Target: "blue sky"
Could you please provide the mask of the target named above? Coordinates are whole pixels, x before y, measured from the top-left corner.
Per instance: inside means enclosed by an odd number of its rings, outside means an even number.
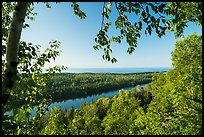
[[[50,66],[59,65],[63,65],[69,68],[120,68],[131,67],[142,68],[146,67],[150,68],[155,67],[172,67],[171,53],[174,49],[175,41],[182,38],[176,39],[175,38],[173,33],[167,33],[165,37],[159,38],[154,33],[150,36],[142,35],[140,39],[138,39],[138,46],[132,55],[128,55],[127,50],[128,44],[124,41],[120,44],[112,45],[113,52],[111,55],[117,58],[118,62],[113,64],[109,62],[102,59],[103,51],[101,50],[97,51],[92,48],[95,43],[94,39],[100,29],[102,17],[101,17],[103,2],[79,2],[81,10],[85,12],[88,18],[81,20],[78,16],[74,15],[73,11],[71,7],[71,3],[51,3],[52,8],[49,9],[45,7],[45,4],[41,3],[35,4],[35,8],[34,12],[37,12],[37,16],[35,17],[35,21],[26,21],[31,26],[23,30],[22,33],[21,39],[34,44],[42,46],[42,50],[48,47],[49,41],[54,40],[59,40],[61,44],[60,50],[62,50],[61,54],[55,61],[51,61],[51,63],[45,65],[46,68]],[[187,36],[193,32],[197,32],[200,36],[202,33],[202,28],[190,23],[188,28],[184,31],[184,35]],[[115,7],[112,7],[113,11],[112,11],[111,15],[113,19],[117,17],[118,12],[115,12]],[[111,30],[110,34],[111,33],[115,34],[115,30]]]

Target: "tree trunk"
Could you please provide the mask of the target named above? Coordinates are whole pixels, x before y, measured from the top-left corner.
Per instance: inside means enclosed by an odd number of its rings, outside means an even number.
[[[11,89],[13,87],[15,80],[13,80],[13,76],[14,78],[17,74],[18,55],[19,45],[21,34],[22,29],[29,3],[27,2],[17,2],[17,3],[14,8],[14,11],[12,20],[10,28],[8,35],[8,39],[6,53],[6,68],[2,84],[3,91],[2,96],[2,107],[4,107],[7,102],[10,95],[10,94],[6,92],[7,89]]]

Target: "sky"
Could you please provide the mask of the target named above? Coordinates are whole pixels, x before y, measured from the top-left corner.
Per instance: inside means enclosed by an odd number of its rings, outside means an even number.
[[[45,68],[51,67],[55,65],[63,65],[69,68],[133,68],[145,68],[172,67],[171,54],[174,48],[176,41],[182,38],[176,39],[175,38],[173,33],[166,33],[166,35],[161,38],[157,37],[154,32],[151,36],[141,35],[141,39],[138,39],[138,46],[134,52],[130,56],[127,52],[128,44],[124,41],[120,44],[113,44],[111,56],[117,58],[118,62],[113,64],[107,61],[102,59],[103,51],[101,50],[94,50],[92,45],[96,44],[94,40],[101,26],[102,16],[101,17],[102,12],[103,2],[79,2],[80,9],[86,13],[87,17],[86,19],[82,20],[77,16],[74,13],[70,2],[63,2],[61,3],[51,3],[51,8],[46,8],[45,4],[41,3],[35,4],[35,8],[34,10],[37,14],[35,21],[25,20],[31,26],[22,31],[21,39],[34,44],[35,45],[41,45],[43,50],[48,47],[50,40],[58,40],[61,44],[60,48],[61,52],[59,58],[58,56],[54,62],[53,60],[49,63],[45,64]],[[197,32],[197,34],[202,35],[202,28],[197,26],[190,22],[184,32],[184,36],[187,36],[193,32]],[[119,14],[115,11],[115,7],[112,7],[113,11],[111,13],[111,19],[115,19]],[[115,34],[118,32],[112,29],[109,34]]]

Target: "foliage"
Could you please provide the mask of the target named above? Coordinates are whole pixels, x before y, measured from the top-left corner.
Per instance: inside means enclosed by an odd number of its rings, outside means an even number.
[[[143,134],[178,134],[187,135],[185,134],[195,135],[202,134],[202,62],[202,40],[201,42],[202,37],[197,35],[194,33],[185,38],[182,40],[176,42],[175,49],[172,54],[172,58],[174,69],[169,71],[165,74],[158,75],[153,77],[152,88],[152,92],[155,98],[150,104],[147,110],[147,116],[143,116],[148,119],[148,123],[146,120],[146,129],[143,130]]]
[[[138,87],[134,88],[132,92],[123,91],[119,91],[119,94],[111,98],[102,98],[89,105],[85,104],[81,109],[71,109],[66,112],[58,108],[54,109],[52,113],[46,115],[47,109],[52,98],[49,94],[45,94],[47,86],[56,71],[60,71],[66,68],[58,66],[48,69],[46,73],[42,73],[42,68],[45,64],[59,55],[60,51],[58,50],[60,43],[59,41],[50,41],[50,48],[46,49],[42,54],[39,50],[39,46],[35,46],[31,43],[21,41],[19,44],[19,55],[18,76],[14,78],[16,82],[14,87],[10,90],[2,91],[7,92],[11,95],[7,104],[2,110],[2,133],[5,134],[101,134],[180,134],[194,134],[198,135],[202,134],[202,53],[202,46],[201,36],[197,36],[195,33],[176,43],[175,50],[172,54],[172,58],[174,69],[169,71],[165,74],[161,74],[153,77],[153,81],[151,85],[143,89]],[[145,28],[145,33],[151,35],[154,29],[158,37],[164,36],[167,30],[174,31],[177,37],[181,36],[188,22],[194,22],[198,25],[202,25],[202,2],[186,2],[182,3],[178,2],[167,3],[131,2],[114,2],[119,15],[115,22],[116,29],[120,29],[120,35],[109,37],[107,34],[108,30],[112,23],[107,20],[110,18],[111,8],[113,4],[110,2],[106,6],[104,2],[102,17],[106,19],[106,23],[102,22],[102,27],[97,36],[96,41],[95,49],[103,49],[105,54],[103,58],[115,63],[116,59],[110,57],[111,49],[111,42],[121,43],[124,37],[130,46],[127,51],[130,55],[134,50],[137,45],[137,39],[141,37],[142,28]],[[11,15],[14,9],[16,2],[2,2],[2,75],[4,78],[5,67],[6,63],[5,58],[9,27],[12,19]],[[86,14],[80,10],[79,5],[74,2],[72,6],[74,13],[82,19],[86,18]],[[33,13],[34,5],[31,1],[27,13],[27,19],[34,20],[35,13]],[[136,14],[138,21],[133,24],[129,21],[128,14]],[[17,109],[15,100],[19,100],[25,99],[28,102]],[[30,110],[38,103],[36,115],[30,120]],[[4,113],[12,107],[13,115],[9,116]],[[25,23],[23,29],[30,26]],[[50,8],[49,3],[45,2],[46,6]],[[44,98],[39,100],[39,96]]]
[[[181,37],[185,28],[188,22],[193,22],[198,25],[202,25],[202,2],[114,2],[110,2],[109,1],[107,5],[105,1],[104,3],[102,17],[101,29],[99,31],[95,39],[96,44],[92,47],[96,50],[102,49],[104,52],[103,59],[110,61],[113,63],[117,61],[116,57],[111,57],[111,53],[112,51],[111,46],[113,42],[117,43],[121,43],[124,38],[129,46],[127,50],[127,53],[131,54],[135,49],[138,45],[138,40],[144,32],[147,35],[151,35],[154,31],[160,38],[166,34],[166,31],[173,31],[176,37]],[[113,24],[115,25],[115,29],[120,31],[118,36],[109,36],[108,31]],[[118,14],[117,19],[113,21],[110,21],[112,7],[116,7]],[[134,16],[134,22],[131,21]],[[107,20],[104,22],[104,18]]]
[[[85,19],[87,17],[85,13],[82,11],[81,11],[79,6],[76,2],[72,2],[71,8],[72,6],[74,13],[74,14],[78,16],[79,17],[81,18],[79,19]]]
[[[169,71],[165,74],[154,75],[152,83],[142,88],[139,86],[134,87],[131,92],[120,90],[118,95],[116,95],[110,98],[100,98],[88,105],[86,103],[80,108],[71,111],[72,115],[59,125],[54,124],[59,128],[66,123],[69,131],[64,134],[79,135],[79,134],[88,135],[94,134],[101,135],[173,135],[202,135],[202,61],[201,36],[197,36],[195,33],[182,40],[176,42],[175,50],[172,54],[173,63],[175,68]],[[61,118],[57,118],[55,121],[61,120],[64,116],[63,114]],[[53,134],[52,130],[50,130],[47,134]],[[66,113],[70,113],[70,109],[69,111]],[[46,134],[42,132],[40,134]],[[42,131],[44,130],[42,126]]]
[[[184,31],[185,27],[189,27],[187,25],[188,22],[195,22],[198,26],[202,25],[202,2],[174,2],[170,3],[169,1],[168,6],[168,14],[171,18],[172,17],[170,22],[172,25],[172,26],[171,30],[174,31],[175,36],[178,37],[182,36],[183,33],[183,29]]]
[[[119,91],[119,95],[117,95],[111,98],[100,98],[90,104],[85,103],[81,108],[75,109],[69,109],[67,112],[59,108],[55,108],[51,114],[45,115],[43,119],[40,123],[45,123],[43,127],[39,128],[39,134],[56,135],[56,134],[71,135],[90,135],[113,134],[134,134],[136,131],[134,124],[135,120],[140,113],[144,113],[142,106],[143,102],[142,98],[146,98],[142,92],[147,93],[143,88],[139,88],[140,92],[136,90],[132,90],[132,92],[128,91]]]
[[[45,112],[46,108],[50,102],[50,96],[48,95],[42,99],[38,100],[37,96],[42,95],[42,93],[46,89],[46,85],[52,75],[56,71],[60,71],[66,67],[56,66],[47,70],[44,74],[40,76],[42,72],[42,68],[45,64],[45,63],[51,61],[49,60],[54,59],[59,55],[60,51],[58,49],[60,44],[59,41],[50,41],[50,48],[47,48],[42,54],[39,49],[40,46],[35,46],[31,43],[27,43],[23,41],[20,41],[19,46],[19,51],[18,58],[19,64],[17,69],[18,71],[17,77],[14,78],[16,82],[14,86],[11,90],[3,90],[3,92],[8,92],[10,95],[9,99],[6,105],[2,110],[2,116],[3,122],[2,126],[3,134],[33,134],[35,126],[39,120]],[[12,2],[12,3],[3,2],[2,7],[2,36],[3,34],[2,41],[2,74],[4,78],[4,75],[6,62],[5,61],[6,45],[8,37],[9,26],[11,22],[11,14],[16,3]],[[36,114],[33,118],[33,121],[29,121],[30,111],[37,102],[39,104],[38,109]],[[24,99],[29,101],[20,108],[16,108],[15,99],[20,99],[20,100]],[[27,12],[27,18],[33,20],[33,18],[36,14],[31,12],[33,11],[32,3],[30,3],[29,8]],[[11,109],[11,107],[13,112],[13,116],[8,117],[5,113],[6,111]],[[23,24],[28,27],[30,25]],[[22,96],[25,95],[27,96]]]
[[[46,134],[56,135],[63,134],[67,134],[67,126],[66,122],[67,120],[65,116],[65,115],[62,110],[59,109],[61,108],[54,108],[52,112],[49,117],[49,119],[47,119],[47,122],[45,126],[44,127],[43,134],[48,135]]]
[[[104,128],[104,134],[107,135],[125,135],[129,134],[130,126],[133,122],[131,116],[135,116],[131,114],[135,112],[133,111],[137,111],[138,106],[141,104],[140,100],[136,99],[134,95],[127,91],[126,90],[123,94],[123,91],[119,91],[119,93],[118,97],[114,99],[110,108],[107,112],[107,116],[103,119],[102,127]],[[125,123],[127,124],[124,124]]]

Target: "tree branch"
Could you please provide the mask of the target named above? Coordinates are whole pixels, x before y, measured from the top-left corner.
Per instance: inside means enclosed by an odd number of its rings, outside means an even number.
[[[107,2],[104,2],[103,7],[102,14],[102,18],[101,29],[101,31],[104,24],[104,15],[105,3]]]
[[[118,8],[117,3],[118,2],[115,2],[115,6],[119,14],[120,17],[121,15],[121,14]]]

